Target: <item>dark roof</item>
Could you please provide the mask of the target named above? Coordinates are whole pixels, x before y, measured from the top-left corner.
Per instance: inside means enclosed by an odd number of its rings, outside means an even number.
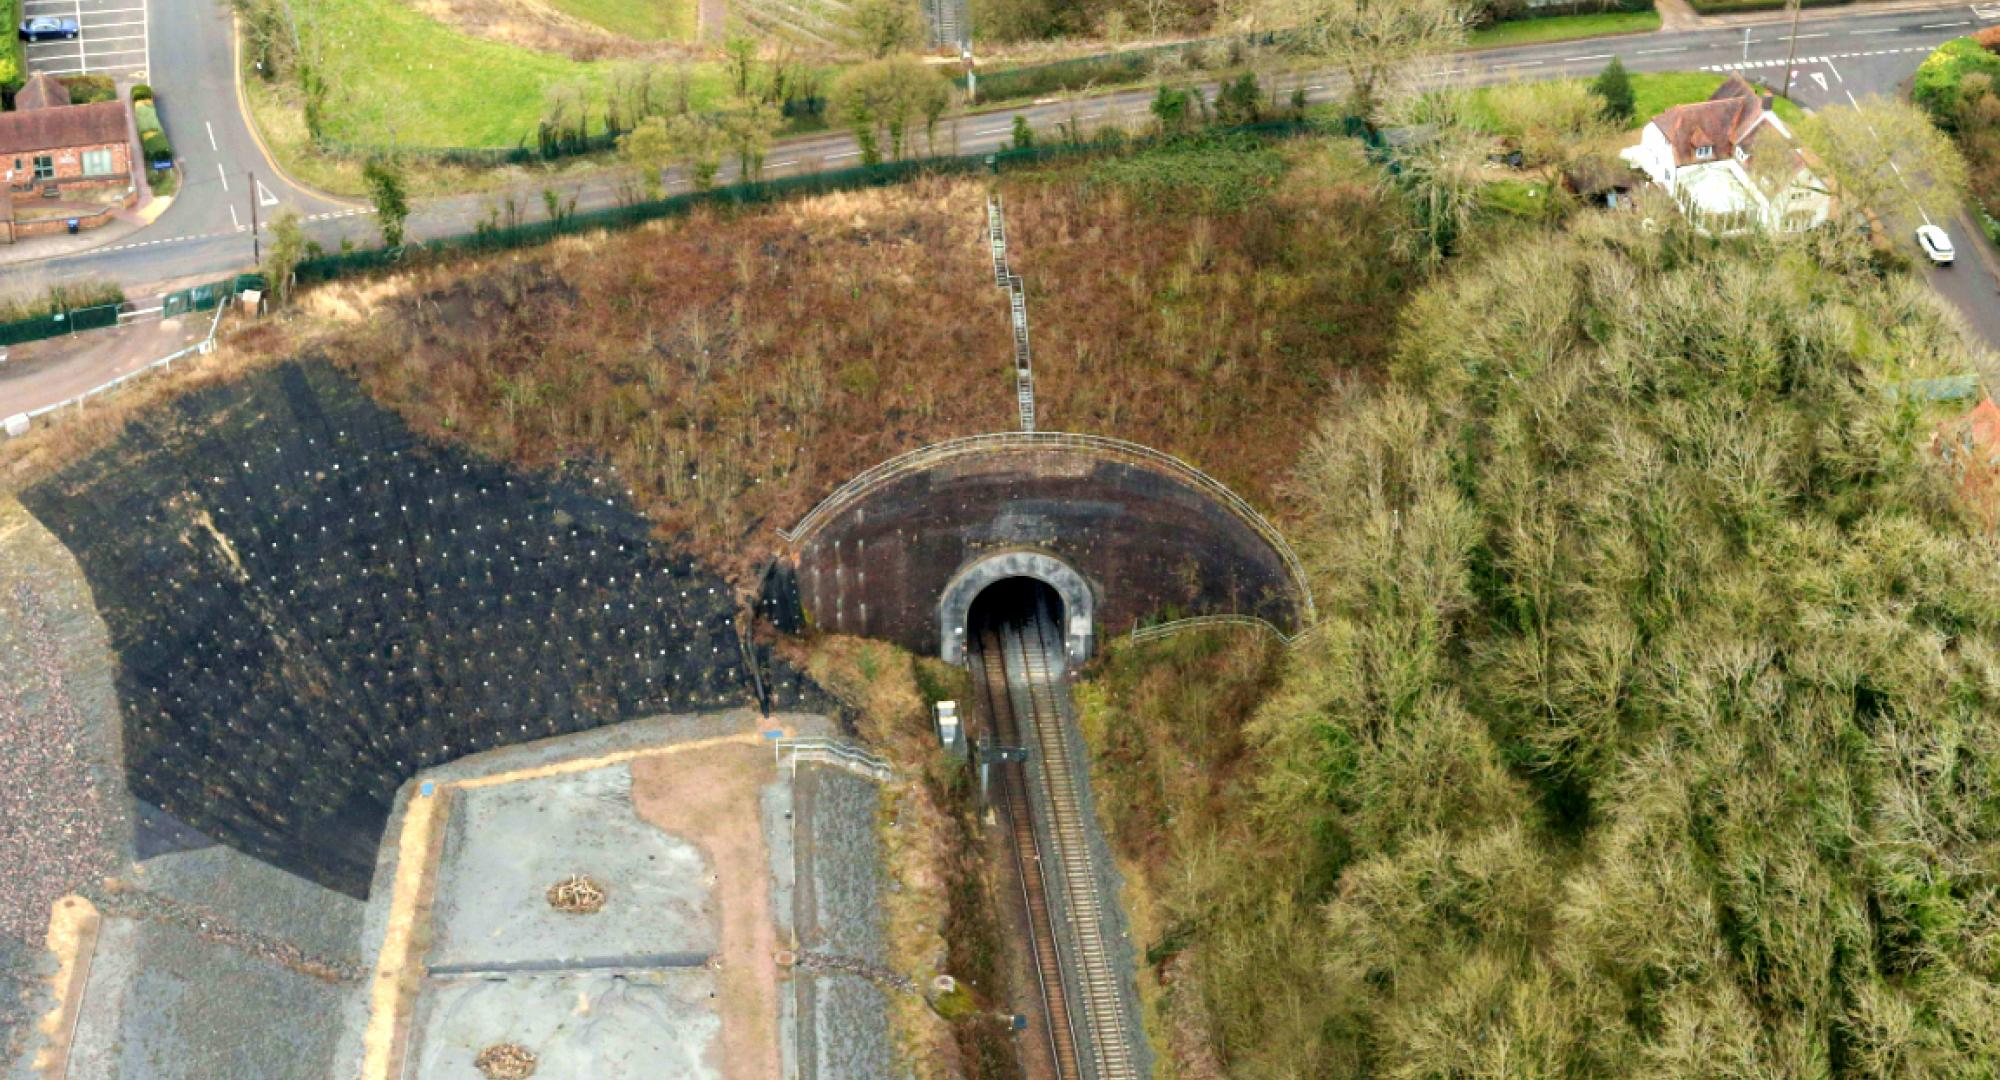
[[[1733,155],[1739,143],[1748,136],[1769,107],[1769,101],[1739,75],[1732,74],[1706,102],[1673,106],[1654,119],[1673,148],[1677,168],[1704,160],[1723,160]],[[1714,149],[1710,159],[1696,157],[1696,148],[1705,146]]]
[[[126,142],[128,137],[125,105],[118,100],[88,104],[60,106],[0,114],[0,155]]]
[[[15,109],[23,111],[69,105],[72,100],[66,86],[53,76],[39,72],[31,76],[15,96]]]
[[[1638,187],[1644,178],[1625,162],[1614,158],[1592,155],[1579,159],[1566,171],[1564,178],[1566,186],[1575,193],[1586,196],[1602,195],[1608,192],[1628,192]]]

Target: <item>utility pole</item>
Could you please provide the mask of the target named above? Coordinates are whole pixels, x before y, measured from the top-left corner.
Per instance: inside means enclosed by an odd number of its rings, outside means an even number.
[[[1794,75],[1793,64],[1796,57],[1797,32],[1803,0],[1789,0],[1792,13],[1784,86],[1781,96],[1788,97]]]
[[[250,212],[252,222],[253,254],[253,264],[261,267],[261,239],[259,235],[258,206],[258,191],[254,171],[248,171]]]

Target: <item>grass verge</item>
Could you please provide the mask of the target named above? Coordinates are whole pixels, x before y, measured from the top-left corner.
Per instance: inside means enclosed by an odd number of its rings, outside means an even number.
[[[1724,81],[1724,75],[1706,72],[1666,72],[1662,73],[1634,73],[1630,75],[1634,96],[1634,130],[1641,128],[1655,116],[1673,106],[1706,101]],[[1491,87],[1470,89],[1472,114],[1483,121],[1482,125],[1498,133],[1507,133],[1488,105]],[[1779,98],[1773,107],[1782,121],[1792,125],[1803,119],[1803,112],[1791,100]],[[1589,80],[1570,80],[1581,83]]]
[[[1469,36],[1468,45],[1476,50],[1657,31],[1662,23],[1658,11],[1649,10],[1634,12],[1607,12],[1504,21],[1476,30]]]
[[[322,136],[341,142],[377,146],[440,147],[502,147],[532,144],[548,93],[557,85],[581,85],[593,103],[600,101],[613,64],[584,62],[468,36],[391,0],[293,0],[302,30],[323,44],[324,75],[330,88]],[[724,96],[724,76],[718,64],[700,64],[691,69],[690,99],[698,109]]]
[[[697,17],[696,5],[690,0],[547,0],[550,7],[623,36],[643,40],[691,41],[695,36]]]

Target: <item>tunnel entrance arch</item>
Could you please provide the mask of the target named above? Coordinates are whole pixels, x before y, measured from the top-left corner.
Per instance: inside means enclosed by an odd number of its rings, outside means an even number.
[[[1090,583],[1071,565],[1042,551],[1020,550],[986,555],[963,566],[949,579],[937,606],[942,659],[951,664],[964,664],[966,640],[973,602],[989,587],[1010,578],[1024,578],[1042,582],[1054,591],[1062,606],[1062,627],[1065,657],[1072,668],[1089,659],[1094,641],[1095,597]]]

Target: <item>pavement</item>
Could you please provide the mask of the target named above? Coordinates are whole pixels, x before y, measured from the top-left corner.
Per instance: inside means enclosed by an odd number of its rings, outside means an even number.
[[[8,275],[29,287],[82,276],[114,280],[128,286],[253,268],[246,220],[251,199],[265,219],[289,206],[305,216],[308,236],[328,249],[380,242],[368,213],[292,186],[268,164],[237,105],[228,16],[222,0],[153,0],[157,70],[152,74],[164,100],[163,117],[182,159],[186,179],[180,195],[155,226],[115,243],[18,268]],[[1438,58],[1423,80],[1467,84],[1594,75],[1615,55],[1632,71],[1735,70],[1780,84],[1788,49],[1789,16],[1775,11],[1696,20],[1699,25],[1648,34],[1520,46]],[[1946,40],[2000,22],[2000,3],[1887,3],[1804,11],[1799,21],[1796,96],[1814,108],[1855,96],[1894,94],[1928,52]],[[1090,126],[1147,120],[1152,91],[1140,87],[1062,103],[1051,101],[974,113],[942,124],[935,151],[974,155],[1010,147],[1015,115],[1044,130],[1071,119]],[[768,156],[765,175],[778,176],[855,166],[861,153],[845,131],[780,141]],[[416,241],[469,233],[504,197],[504,192],[431,199],[416,206],[406,229]],[[1975,294],[2000,295],[2000,275],[1968,259],[1946,291],[1993,348],[2000,340]],[[616,206],[621,200],[621,176],[608,170],[558,184],[582,212]],[[1318,73],[1276,79],[1278,96],[1300,87],[1310,102],[1331,102],[1341,94],[1337,75]],[[540,185],[514,195],[522,205],[540,206]],[[669,172],[669,189],[686,191],[685,177]],[[1954,238],[1970,245],[1974,237],[1953,228]],[[719,182],[734,180],[734,166],[724,168]]]
[[[0,417],[14,416],[70,399],[195,343],[208,333],[213,314],[204,312],[168,319],[158,319],[0,348]]]
[[[114,224],[84,235],[23,243],[20,249],[55,253],[33,264],[11,260],[5,275],[8,291],[30,291],[77,277],[108,279],[130,287],[195,276],[212,279],[232,271],[255,268],[249,231],[253,212],[263,224],[288,207],[308,217],[353,210],[350,205],[292,184],[269,161],[250,127],[237,90],[232,10],[226,0],[28,0],[29,14],[82,15],[83,40],[44,50],[30,45],[29,66],[35,71],[104,73],[150,82],[164,129],[174,147],[182,181],[178,192],[152,223]],[[96,35],[139,33],[138,52],[100,53]],[[102,48],[133,45],[132,41],[106,41]]]

